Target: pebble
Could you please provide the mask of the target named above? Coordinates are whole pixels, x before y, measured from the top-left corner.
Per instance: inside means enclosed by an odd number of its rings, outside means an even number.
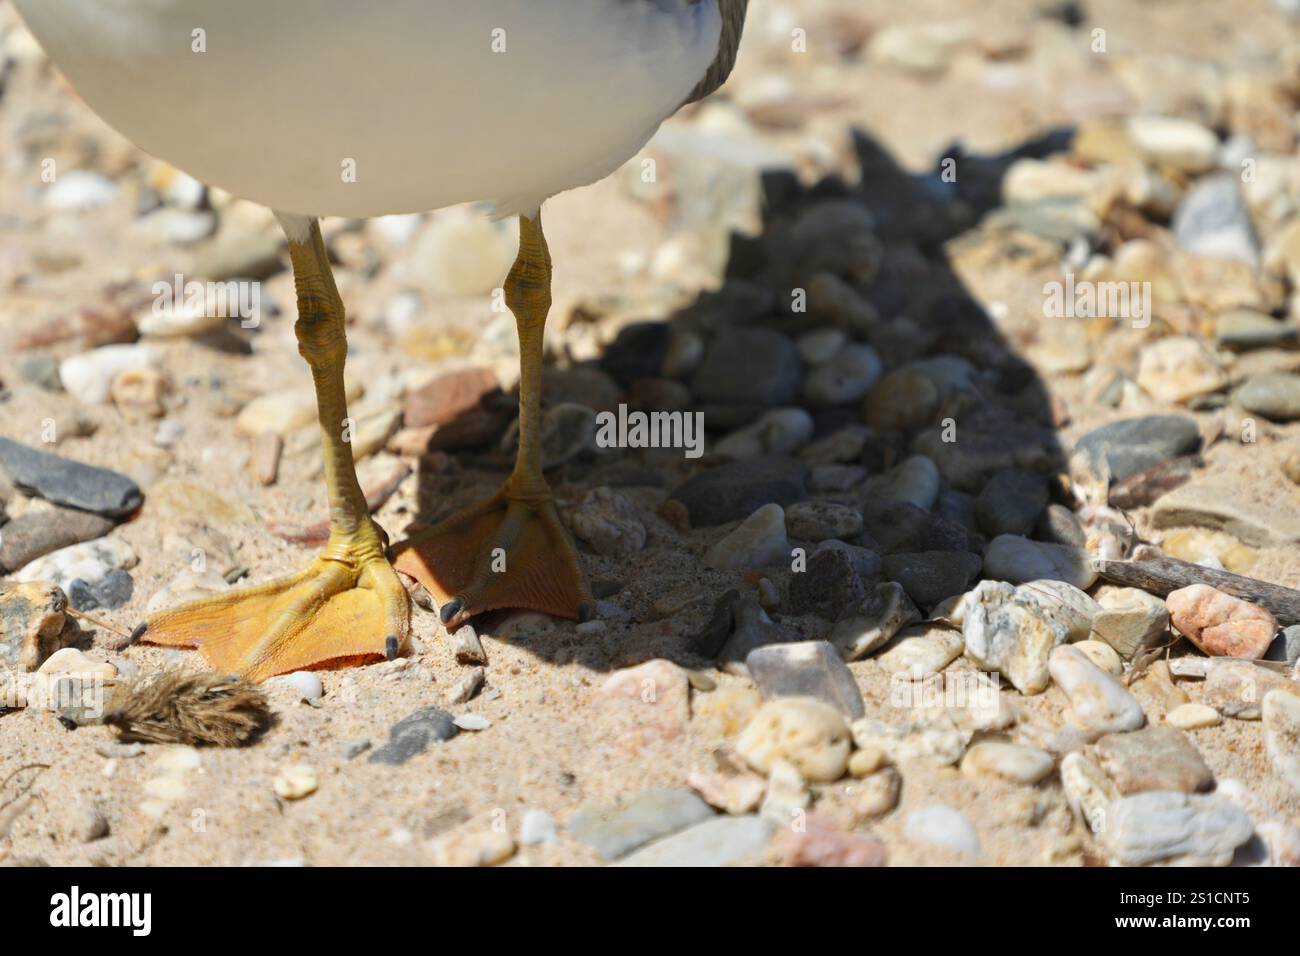
[[[1216,166],[1219,147],[1218,139],[1212,131],[1190,120],[1157,115],[1140,115],[1128,118],[1126,125],[1128,135],[1133,144],[1146,159],[1154,164],[1168,166],[1188,173],[1202,173]]]
[[[1184,250],[1199,255],[1237,260],[1253,268],[1258,264],[1259,250],[1252,219],[1239,187],[1237,175],[1226,173],[1202,178],[1190,188],[1176,209],[1172,224],[1175,241]]]
[[[1005,534],[1025,536],[1033,530],[1041,513],[1048,503],[1049,493],[1047,477],[1041,473],[1015,469],[995,473],[975,500],[975,515],[981,531],[992,537]]]
[[[807,405],[814,408],[844,404],[862,399],[881,377],[883,367],[879,355],[869,345],[851,343],[844,346],[829,360],[812,368],[807,375],[803,387],[803,398]]]
[[[473,698],[483,687],[486,679],[486,670],[480,666],[471,667],[449,688],[447,696],[448,702],[455,704],[465,703]]]
[[[778,851],[784,865],[798,867],[879,867],[885,865],[887,854],[885,843],[873,837],[845,831],[821,822],[817,817],[809,817],[803,830],[785,830],[777,840]]]
[[[1228,383],[1228,376],[1217,356],[1198,339],[1188,336],[1171,336],[1144,347],[1140,355],[1136,383],[1156,401],[1168,403],[1185,403],[1195,398],[1222,390]]]
[[[473,731],[480,731],[489,729],[492,725],[490,720],[480,715],[474,714],[462,714],[455,716],[454,721],[455,725],[462,730]]]
[[[786,697],[766,702],[762,705],[738,738],[736,751],[756,771],[767,775],[776,760],[787,760],[795,766],[803,777],[813,782],[833,782],[844,774],[851,746],[849,728],[836,708],[814,698]]]
[[[577,507],[568,512],[569,525],[577,537],[591,546],[598,554],[614,557],[627,557],[640,551],[645,545],[647,533],[634,504],[625,496],[607,487],[598,487],[589,490]]]
[[[1112,733],[1134,730],[1144,725],[1145,716],[1139,703],[1126,688],[1075,648],[1069,645],[1056,647],[1052,652],[1049,663],[1050,676],[1065,692],[1069,700],[1074,721],[1085,731],[1099,733]]]
[[[1099,612],[1093,619],[1091,626],[1092,636],[1109,645],[1125,660],[1131,659],[1142,649],[1159,643],[1167,631],[1169,620],[1168,609],[1160,598],[1136,588],[1118,588],[1098,596]]]
[[[1201,446],[1201,437],[1195,420],[1180,415],[1154,415],[1117,421],[1090,431],[1076,443],[1072,469],[1077,475],[1081,470],[1114,481],[1121,481],[1147,469],[1176,457],[1194,452]]]
[[[709,693],[695,695],[693,706],[695,716],[723,737],[731,737],[743,729],[748,724],[763,702],[761,695],[752,688],[729,684]]]
[[[1284,662],[1295,664],[1300,658],[1300,624],[1285,627],[1282,633],[1274,640],[1264,658],[1266,660]]]
[[[1264,697],[1261,709],[1266,751],[1275,773],[1300,796],[1300,693],[1289,693],[1283,690],[1271,690]]]
[[[745,329],[721,332],[708,347],[701,363],[692,378],[691,389],[699,401],[726,404],[788,405],[798,396],[802,378],[802,365],[797,348],[787,337],[767,329]],[[737,356],[744,356],[744,361],[737,361]]]
[[[1253,823],[1243,810],[1222,797],[1164,791],[1150,791],[1116,799],[1109,804],[1106,815],[1106,824],[1099,834],[1112,863],[1129,866],[1139,866],[1163,861],[1193,866],[1227,866],[1231,861],[1235,850],[1250,839],[1254,831]]]
[[[1300,684],[1282,675],[1243,660],[1227,658],[1212,658],[1203,662],[1208,665],[1202,692],[1202,702],[1224,715],[1241,720],[1258,720],[1261,716],[1261,701],[1272,689],[1296,694]]]
[[[434,865],[452,867],[473,867],[494,866],[511,858],[515,852],[515,843],[508,833],[494,829],[479,830],[457,829],[434,839],[429,846]]]
[[[993,539],[985,549],[983,571],[986,578],[1016,584],[1041,580],[1055,580],[1071,584],[1081,589],[1087,589],[1096,581],[1097,575],[1086,551],[1065,545],[1040,542],[1016,535],[1004,534]]]
[[[1119,792],[1124,795],[1153,790],[1193,793],[1211,789],[1215,778],[1195,745],[1182,730],[1168,726],[1150,726],[1133,732],[1105,735],[1096,743],[1096,751],[1102,767],[1115,783]]]
[[[863,506],[864,523],[868,532],[885,552],[962,551],[981,552],[981,539],[966,528],[910,503],[877,500],[870,494]]]
[[[686,505],[692,527],[706,527],[746,518],[763,505],[770,503],[786,506],[805,498],[806,466],[794,459],[779,457],[766,457],[725,464],[699,472],[671,493],[670,498]]]
[[[804,641],[795,643],[771,644],[754,650],[746,658],[746,666],[755,685],[765,699],[788,697],[812,697],[835,708],[850,720],[855,720],[865,715],[862,695],[852,674],[835,648],[827,641]]]
[[[397,766],[424,752],[431,743],[449,740],[459,732],[450,713],[433,707],[426,707],[412,713],[392,726],[388,743],[375,750],[369,758],[369,762]]]
[[[1272,643],[1278,628],[1276,618],[1266,610],[1201,583],[1173,591],[1165,598],[1171,623],[1199,648],[1209,655],[1257,659],[1262,658]]]
[[[153,371],[159,360],[157,353],[151,346],[140,344],[109,345],[64,359],[59,368],[59,376],[65,390],[79,402],[89,405],[101,405],[109,402],[114,381],[122,374],[132,372]]]
[[[767,782],[756,774],[745,772],[710,772],[695,770],[688,775],[687,784],[693,789],[711,806],[725,813],[735,815],[753,812],[762,802],[767,789]]]
[[[111,205],[117,200],[120,190],[116,183],[108,177],[96,172],[74,169],[63,173],[44,191],[43,201],[50,210],[82,212]]]
[[[29,511],[4,524],[0,537],[0,573],[17,571],[30,562],[59,549],[98,538],[108,533],[114,525],[112,520],[88,512],[56,507]]]
[[[927,623],[909,627],[900,632],[896,640],[874,659],[889,673],[902,675],[912,680],[920,680],[943,669],[962,654],[965,645],[962,634],[946,626]]]
[[[1215,342],[1222,347],[1244,351],[1283,346],[1295,343],[1300,333],[1300,327],[1288,322],[1275,319],[1266,314],[1247,309],[1234,309],[1215,317]]]
[[[848,661],[859,659],[885,644],[904,627],[920,619],[920,613],[901,585],[895,582],[885,582],[874,586],[864,599],[844,612],[834,626],[828,639]]]
[[[138,560],[136,554],[125,541],[115,538],[104,538],[61,549],[29,563],[13,576],[15,580],[28,582],[39,581],[49,582],[69,592],[73,583],[79,581],[92,586],[105,581],[113,571],[134,567]]]
[[[711,867],[740,865],[754,861],[768,845],[772,832],[771,823],[756,815],[715,817],[648,845],[615,864],[619,866],[660,867]]]
[[[634,733],[636,742],[646,739],[653,735],[663,739],[672,739],[680,735],[690,717],[689,679],[684,669],[668,660],[655,659],[633,667],[621,669],[608,677],[595,692],[594,700],[608,702],[612,705],[631,706],[638,719],[637,727]]]
[[[281,769],[273,782],[273,789],[278,796],[286,800],[296,800],[301,799],[315,792],[318,787],[318,778],[314,767],[304,763],[291,763]]]
[[[854,508],[828,501],[795,502],[784,510],[788,535],[794,539],[820,542],[830,539],[845,539],[853,537],[862,531],[863,523],[861,512]]]
[[[960,729],[944,711],[935,715],[923,715],[908,723],[890,724],[880,720],[865,718],[854,722],[851,729],[854,742],[860,750],[879,750],[886,754],[890,762],[901,765],[914,761],[920,761],[932,766],[949,766],[958,762],[963,756],[972,736],[971,731]]]
[[[629,797],[611,802],[583,805],[565,820],[565,829],[581,842],[593,848],[605,860],[615,860],[652,841],[680,831],[713,816],[713,810],[690,789],[648,789]]]
[[[912,841],[939,848],[965,857],[974,858],[979,856],[981,849],[978,833],[969,820],[960,812],[944,804],[934,804],[915,810],[906,817],[903,829],[905,836]]]
[[[961,772],[971,779],[994,778],[1024,785],[1034,785],[1054,770],[1055,760],[1051,753],[1031,747],[996,741],[983,741],[972,746],[966,753],[961,762]]]
[[[137,484],[120,473],[75,461],[24,445],[5,438],[0,438],[0,465],[15,485],[52,503],[109,517],[121,517],[131,514],[142,504],[143,497]]]
[[[902,780],[901,774],[894,767],[884,767],[863,777],[854,788],[852,807],[855,814],[867,820],[882,816],[896,808],[901,794]]]
[[[1300,419],[1300,375],[1272,373],[1253,376],[1233,394],[1236,400],[1248,411],[1276,422],[1289,422]]]
[[[939,495],[942,483],[938,469],[932,459],[922,455],[915,455],[906,459],[888,473],[871,482],[869,492],[874,501],[906,503],[927,511],[933,507]]]
[[[790,545],[786,537],[785,512],[779,504],[772,503],[762,506],[725,537],[710,548],[703,557],[704,566],[716,570],[743,570],[765,567],[790,561]]]
[[[1049,685],[1049,661],[1054,649],[1069,641],[1073,628],[1065,611],[1048,607],[1037,594],[997,581],[983,581],[971,592],[964,603],[962,630],[966,656],[982,669],[1001,673],[1023,694],[1039,694]]]
[[[777,827],[787,827],[804,818],[806,810],[811,803],[812,796],[804,779],[797,768],[790,762],[778,759],[773,762],[766,784],[766,794],[758,812]]]
[[[1101,833],[1106,824],[1107,809],[1111,801],[1119,796],[1118,789],[1110,778],[1093,762],[1077,750],[1066,754],[1061,758],[1060,773],[1063,791],[1071,808],[1093,833]]]
[[[965,593],[979,576],[983,563],[979,555],[962,551],[926,551],[914,553],[899,553],[887,555],[883,558],[883,571],[888,578],[900,584],[912,600],[920,607],[932,607],[950,596]]]
[[[548,812],[537,809],[529,809],[524,813],[520,829],[519,843],[524,846],[552,845],[557,839],[557,826],[554,817]]]
[[[872,427],[887,431],[907,431],[933,424],[943,395],[938,385],[919,368],[903,368],[888,373],[868,394],[863,404],[865,422]]]
[[[717,455],[732,459],[749,459],[769,455],[789,455],[802,448],[812,437],[814,430],[814,420],[808,412],[800,408],[779,408],[766,412],[751,424],[725,436],[714,445],[713,450]]]
[[[835,328],[822,328],[803,334],[795,342],[801,356],[806,363],[813,366],[824,364],[834,358],[848,342],[848,336],[842,330]]]
[[[1172,726],[1184,730],[1190,730],[1216,726],[1222,723],[1222,716],[1214,708],[1201,704],[1187,703],[1178,706],[1168,712],[1165,718],[1167,723]]]
[[[1096,665],[1114,677],[1121,677],[1124,670],[1123,663],[1117,652],[1109,645],[1100,641],[1087,640],[1074,643],[1074,647],[1083,653]]]
[[[1150,514],[1151,525],[1156,529],[1194,527],[1222,530],[1246,545],[1264,547],[1300,542],[1300,510],[1291,507],[1286,496],[1269,493],[1271,489],[1263,481],[1246,493],[1240,475],[1211,473],[1170,491],[1156,502]]]
[[[317,701],[323,696],[324,691],[322,683],[318,675],[312,671],[297,671],[281,677],[273,678],[275,682],[291,690],[296,698],[303,701]]]

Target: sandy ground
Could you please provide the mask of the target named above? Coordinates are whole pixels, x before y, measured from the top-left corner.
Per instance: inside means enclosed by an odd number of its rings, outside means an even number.
[[[489,660],[486,693],[461,706],[445,699],[461,672],[434,614],[417,609],[413,651],[404,662],[322,673],[326,694],[315,708],[273,689],[278,725],[256,747],[205,751],[165,809],[146,812],[164,749],[133,757],[105,757],[113,735],[103,726],[67,731],[50,713],[33,708],[0,717],[0,775],[36,763],[31,805],[12,825],[9,856],[57,864],[428,864],[430,839],[458,826],[485,828],[503,818],[513,833],[526,809],[543,808],[561,821],[581,804],[655,786],[681,786],[691,768],[708,766],[725,736],[705,719],[691,719],[677,737],[629,747],[623,732],[641,718],[638,702],[601,707],[593,694],[610,670],[657,657],[681,658],[685,639],[705,623],[714,597],[741,576],[695,569],[678,560],[683,548],[699,554],[716,535],[708,529],[678,537],[651,515],[664,490],[629,490],[648,518],[648,547],[632,563],[584,554],[591,579],[614,584],[610,599],[633,616],[595,636],[578,636],[570,623],[499,614],[477,622]],[[256,336],[254,358],[221,353],[187,340],[157,342],[174,387],[169,414],[185,431],[170,451],[153,445],[154,421],[130,422],[110,405],[89,408],[20,380],[12,340],[80,307],[103,303],[116,283],[150,280],[184,266],[186,252],[136,239],[129,200],[74,217],[50,215],[36,202],[33,172],[11,153],[0,170],[0,374],[9,396],[0,413],[0,434],[35,444],[47,418],[67,432],[79,418],[95,423],[94,434],[63,440],[59,453],[140,478],[190,481],[215,497],[192,514],[223,533],[253,582],[301,567],[310,552],[284,543],[266,528],[271,521],[309,523],[325,516],[322,487],[312,476],[315,452],[287,455],[277,485],[261,487],[247,467],[248,442],[220,409],[272,388],[308,384],[286,316],[272,317]],[[997,85],[1012,65],[961,55],[942,77],[918,77],[863,60],[834,57],[818,39],[850,25],[965,17],[990,45],[1034,36],[1030,2],[968,3],[938,0],[901,5],[869,0],[754,0],[742,62],[726,95],[742,101],[771,83],[790,83],[815,107],[798,131],[762,130],[755,134],[790,150],[808,175],[842,166],[850,126],[865,125],[911,170],[927,168],[941,149],[958,139],[973,152],[996,152],[1073,118],[1068,68]],[[663,301],[685,301],[708,281],[693,270],[668,283],[626,263],[650,259],[673,237],[668,224],[611,178],[547,203],[547,232],[556,266],[554,316],[566,316],[577,303],[613,297],[625,314],[663,315]],[[899,810],[861,828],[884,839],[894,864],[952,863],[943,853],[904,839],[901,823],[909,810],[938,801],[964,811],[979,831],[986,865],[1084,864],[1098,859],[1093,839],[1073,821],[1055,778],[1035,788],[967,780],[954,770],[917,767],[906,773]],[[1275,59],[1294,36],[1265,3],[1198,2],[1142,5],[1100,0],[1089,4],[1090,19],[1105,26],[1116,58],[1173,54],[1236,63]],[[11,70],[0,107],[0,145],[32,140],[34,123],[66,161],[89,164],[124,183],[137,182],[147,160],[106,128],[48,72],[27,63]],[[344,268],[340,281],[352,315],[350,364],[370,382],[421,380],[458,357],[439,360],[394,341],[379,320],[398,280]],[[1300,821],[1300,808],[1269,772],[1258,723],[1230,721],[1195,733],[1195,741],[1218,780],[1243,780],[1265,816]],[[383,744],[394,721],[429,704],[490,719],[489,730],[464,733],[400,767],[376,766],[342,752],[354,740]],[[114,531],[140,554],[132,602],[101,616],[128,630],[142,617],[147,599],[183,569],[183,559],[163,545],[180,517],[147,503],[139,516]],[[980,302],[1003,301],[1013,344],[1044,275],[1009,265],[1003,275],[957,257],[953,266]],[[423,320],[431,330],[461,329],[467,339],[490,315],[482,298],[431,300]],[[1214,449],[1209,464],[1243,475],[1271,468],[1298,434],[1294,425],[1259,453],[1231,444]],[[555,845],[519,848],[511,865],[593,864],[595,853],[562,832]],[[1248,574],[1300,587],[1300,548],[1259,549]],[[320,788],[304,801],[283,801],[271,789],[279,769],[300,759],[316,767]],[[194,656],[138,645],[123,653],[91,652],[142,672]],[[850,665],[872,713],[889,695],[887,674],[867,659]],[[376,516],[396,536],[417,510],[412,477]],[[469,501],[495,485],[496,475],[470,470],[454,487],[449,505]],[[833,814],[851,805],[854,780],[819,788],[819,807]],[[108,818],[110,836],[87,844],[76,833],[91,806]],[[1060,690],[1016,702],[1028,718],[1060,712]],[[806,24],[815,42],[804,60],[786,50],[790,28]],[[1082,390],[1078,377],[1053,376],[1049,387],[1069,403]],[[288,274],[268,281],[267,292],[291,312]],[[700,598],[666,616],[654,604],[674,592]],[[1134,691],[1150,714],[1164,707],[1140,681]],[[815,637],[826,623],[797,618],[787,624]],[[1100,422],[1082,417],[1066,426],[1069,439]],[[584,491],[582,482],[556,489],[564,501]],[[745,681],[713,673],[722,689]],[[255,209],[229,213],[260,224]]]

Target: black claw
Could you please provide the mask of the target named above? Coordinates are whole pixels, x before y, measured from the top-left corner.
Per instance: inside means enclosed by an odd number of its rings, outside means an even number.
[[[584,601],[579,604],[577,611],[577,619],[578,623],[583,623],[592,619],[594,610],[590,602]]]
[[[399,648],[397,637],[394,635],[388,635],[385,640],[385,656],[387,660],[393,660],[397,657]]]
[[[129,641],[132,644],[136,643],[146,632],[148,628],[148,622],[146,621],[138,624],[131,633]]]
[[[462,611],[465,605],[464,599],[458,597],[453,599],[442,606],[439,611],[440,620],[445,625],[447,624]]]

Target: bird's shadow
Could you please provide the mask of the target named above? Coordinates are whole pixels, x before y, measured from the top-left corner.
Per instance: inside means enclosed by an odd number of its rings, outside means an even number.
[[[733,235],[724,286],[663,320],[630,325],[596,358],[572,367],[603,372],[601,398],[633,405],[647,394],[663,394],[661,370],[675,330],[691,330],[708,346],[722,331],[769,328],[791,337],[836,324],[836,318],[781,307],[807,277],[785,260],[792,230],[823,202],[855,201],[869,212],[884,256],[870,282],[840,275],[869,302],[880,321],[852,336],[874,347],[888,371],[936,355],[958,356],[975,369],[970,388],[941,406],[919,432],[873,428],[858,459],[868,480],[922,449],[917,437],[950,419],[966,460],[987,460],[991,472],[1014,465],[1053,475],[1064,465],[1048,391],[1030,364],[1015,352],[949,264],[945,248],[1002,203],[1002,179],[1013,161],[1067,150],[1072,132],[1053,131],[1002,154],[975,156],[954,147],[938,158],[932,174],[906,172],[878,140],[858,128],[850,132],[861,174],[857,184],[835,176],[804,184],[790,171],[763,174],[763,229],[758,236]],[[688,459],[680,449],[590,449],[546,472],[564,513],[593,488],[608,485],[634,502],[647,532],[646,548],[623,556],[601,556],[580,540],[579,548],[605,627],[548,626],[501,611],[480,615],[472,623],[480,633],[521,647],[545,661],[604,671],[665,657],[689,668],[715,663],[718,648],[735,626],[733,589],[751,603],[761,575],[787,597],[793,571],[788,562],[756,573],[713,571],[695,565],[704,552],[736,524],[684,528],[668,499],[685,480],[725,464],[710,448],[725,434],[751,422],[767,410],[762,404],[689,406],[703,413],[708,436],[703,457]],[[398,516],[413,528],[435,522],[497,488],[511,468],[512,456],[498,438],[467,449],[460,436],[481,434],[486,419],[508,423],[517,398],[497,393],[449,425],[420,458],[416,512]],[[781,613],[788,600],[768,612],[776,627],[762,631],[779,639],[824,638],[833,622],[821,616]],[[813,409],[814,440],[863,424],[863,401]],[[543,389],[544,407],[592,393],[591,385],[575,386],[572,372],[550,374]],[[858,505],[866,499],[860,485],[819,496]],[[743,372],[752,356],[738,352],[731,359]],[[948,468],[941,463],[945,489],[953,487]],[[956,489],[973,497],[979,486],[964,485]],[[773,305],[755,309],[756,292]],[[771,499],[787,505],[790,498],[776,491]],[[877,544],[866,535],[849,543]]]

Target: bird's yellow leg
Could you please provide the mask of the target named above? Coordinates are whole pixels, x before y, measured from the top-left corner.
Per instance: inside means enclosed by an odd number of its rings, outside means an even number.
[[[423,583],[439,603],[442,621],[452,627],[477,613],[500,608],[528,609],[569,618],[583,618],[591,607],[591,596],[572,538],[562,524],[542,470],[540,423],[544,325],[551,303],[551,261],[538,212],[536,218],[520,217],[519,253],[504,286],[505,300],[516,319],[521,355],[519,445],[514,472],[493,497],[458,512],[437,525],[394,547],[395,567]]]
[[[164,611],[144,622],[142,640],[156,644],[197,647],[215,669],[257,680],[298,669],[339,665],[396,656],[410,634],[410,607],[408,595],[386,558],[383,533],[372,520],[354,469],[343,376],[346,348],[344,309],[332,277],[318,225],[314,221],[306,240],[289,242],[297,294],[298,316],[295,328],[301,354],[311,368],[317,397],[331,524],[329,543],[302,572],[256,587],[234,591]]]

